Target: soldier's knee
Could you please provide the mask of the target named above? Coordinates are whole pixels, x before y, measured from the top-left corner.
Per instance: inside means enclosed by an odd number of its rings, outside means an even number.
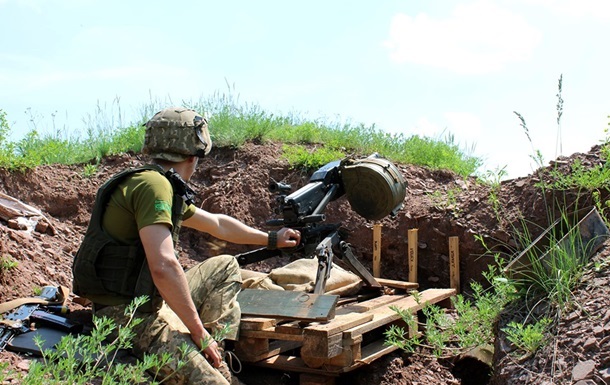
[[[220,265],[230,273],[237,272],[240,268],[236,258],[234,256],[230,255],[218,255],[220,256],[215,257],[219,259],[219,265]]]

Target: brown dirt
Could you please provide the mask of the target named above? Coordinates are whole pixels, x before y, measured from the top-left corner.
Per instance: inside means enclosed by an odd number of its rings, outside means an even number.
[[[396,218],[382,219],[381,277],[407,281],[407,229],[418,228],[419,281],[421,288],[449,287],[448,237],[459,236],[460,278],[463,293],[468,294],[469,281],[483,282],[481,274],[494,259],[474,236],[481,236],[488,247],[510,259],[521,246],[514,236],[514,229],[522,229],[525,222],[534,236],[549,225],[549,218],[559,217],[549,203],[555,200],[555,192],[547,191],[543,194],[536,185],[541,175],[550,175],[543,169],[527,177],[504,181],[496,192],[472,178],[462,178],[448,171],[435,171],[408,165],[398,165],[408,183],[408,190],[403,209]],[[465,368],[450,360],[438,360],[420,355],[390,354],[365,367],[338,379],[336,383],[396,385],[419,384],[521,384],[532,383],[565,384],[582,375],[597,385],[610,378],[610,310],[609,275],[607,267],[590,275],[585,285],[574,294],[577,307],[561,319],[554,341],[539,354],[519,360],[510,354],[497,356],[492,379],[480,379],[481,368],[471,365]],[[31,295],[34,288],[46,285],[71,285],[71,263],[87,225],[96,190],[106,179],[119,170],[143,164],[143,160],[137,153],[103,158],[95,176],[87,178],[83,173],[83,165],[62,165],[44,166],[22,173],[0,169],[0,191],[41,210],[51,226],[45,233],[11,229],[6,221],[0,220],[0,255],[14,259],[19,264],[15,269],[0,271],[0,302]],[[206,210],[226,213],[256,227],[267,229],[265,222],[271,218],[275,201],[267,186],[270,179],[290,183],[295,190],[308,182],[309,174],[291,170],[281,156],[280,145],[247,144],[243,149],[215,148],[193,177],[192,186],[198,192],[196,204]],[[372,223],[354,214],[344,197],[329,205],[326,213],[328,223],[340,222],[346,230],[355,255],[370,271],[372,263]],[[247,251],[249,247],[226,244],[186,229],[181,236],[180,262],[187,268],[213,255]],[[562,172],[569,172],[569,165],[577,159],[587,168],[603,164],[597,147],[593,147],[590,152],[556,160],[551,167]],[[0,353],[0,360],[10,362],[13,369],[27,369],[28,358],[4,351]],[[255,270],[266,271],[285,262],[279,259],[248,266]],[[74,317],[90,318],[89,310],[71,302]],[[575,202],[576,191],[562,194],[563,205]],[[579,208],[591,204],[591,197],[580,197]],[[273,382],[274,373],[259,383],[286,383],[285,379]],[[492,204],[496,200],[503,209],[498,216]],[[596,259],[607,258],[608,250],[604,247]],[[602,199],[607,198],[608,191],[601,191]]]

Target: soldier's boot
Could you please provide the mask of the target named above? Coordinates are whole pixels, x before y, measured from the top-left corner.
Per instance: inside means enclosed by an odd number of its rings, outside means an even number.
[[[245,385],[238,378],[235,374],[239,374],[241,372],[242,366],[240,361],[233,351],[225,349],[225,341],[222,341],[219,345],[219,350],[223,359],[221,365],[218,369],[219,371],[227,380],[231,385]]]

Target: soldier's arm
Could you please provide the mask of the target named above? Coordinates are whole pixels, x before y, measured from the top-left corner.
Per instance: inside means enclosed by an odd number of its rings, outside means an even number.
[[[262,231],[249,226],[232,217],[222,214],[211,213],[198,208],[193,216],[184,221],[183,225],[209,234],[219,239],[238,244],[258,245],[265,246],[268,244],[268,233]],[[277,247],[293,247],[297,246],[300,240],[300,233],[296,230],[288,228],[284,228],[278,231]]]

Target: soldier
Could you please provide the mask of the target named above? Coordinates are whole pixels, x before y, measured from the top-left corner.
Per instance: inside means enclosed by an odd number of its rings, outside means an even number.
[[[234,257],[226,255],[212,257],[184,272],[175,254],[175,247],[181,225],[206,233],[223,240],[238,244],[265,245],[269,248],[298,246],[301,233],[289,228],[268,232],[257,230],[229,216],[207,212],[193,205],[193,192],[186,183],[194,173],[198,160],[210,152],[211,142],[206,119],[193,110],[182,108],[167,108],[157,113],[147,122],[143,152],[152,158],[152,164],[138,168],[126,170],[114,176],[99,189],[87,231],[73,263],[73,292],[91,300],[95,316],[109,316],[120,325],[128,321],[123,311],[135,297],[147,295],[150,300],[138,310],[137,317],[144,321],[135,328],[134,354],[176,352],[184,341],[197,349],[189,355],[186,367],[175,373],[175,367],[162,368],[163,375],[172,374],[171,382],[210,384],[226,384],[231,381],[225,369],[221,349],[210,333],[228,328],[227,339],[236,340],[241,313],[236,298],[241,286],[239,267]]]

